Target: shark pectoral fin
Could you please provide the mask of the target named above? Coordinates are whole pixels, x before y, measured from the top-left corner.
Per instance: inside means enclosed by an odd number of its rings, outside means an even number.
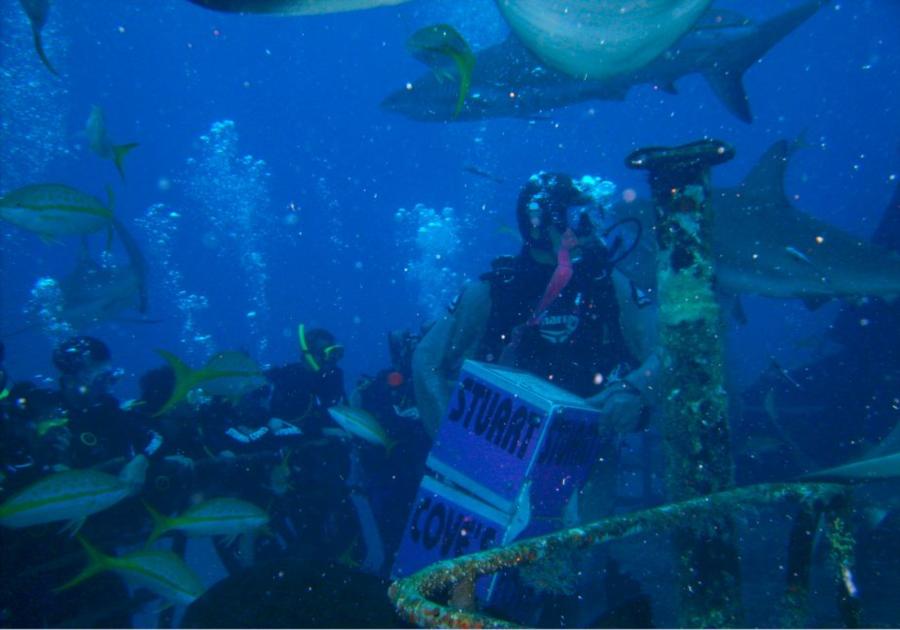
[[[831,298],[826,296],[815,296],[813,297],[807,297],[802,299],[803,304],[808,310],[813,311],[817,310],[826,304],[831,301]]]
[[[703,75],[716,96],[732,114],[744,122],[751,123],[753,118],[748,97],[743,84],[743,73],[727,69],[708,70]]]
[[[123,166],[124,158],[134,149],[139,146],[139,143],[129,143],[125,144],[112,146],[112,160],[123,181],[125,180],[125,175]]]
[[[38,55],[43,64],[53,75],[58,77],[59,73],[53,66],[46,55],[43,46],[41,30],[32,23],[33,39],[35,48]]]

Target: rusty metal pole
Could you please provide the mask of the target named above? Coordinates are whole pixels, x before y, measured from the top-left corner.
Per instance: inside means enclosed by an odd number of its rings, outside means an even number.
[[[647,170],[656,208],[655,234],[658,246],[657,285],[662,373],[661,396],[664,415],[663,434],[667,459],[667,487],[672,501],[682,501],[732,488],[734,471],[729,432],[727,393],[725,389],[725,357],[723,327],[714,286],[714,254],[712,250],[713,212],[710,167],[731,160],[735,151],[723,142],[707,140],[677,147],[653,147],[635,151],[625,161],[630,168]],[[741,625],[742,616],[740,592],[739,556],[734,524],[728,513],[713,515],[704,531],[686,528],[675,533],[673,539],[679,575],[681,627],[721,627]]]

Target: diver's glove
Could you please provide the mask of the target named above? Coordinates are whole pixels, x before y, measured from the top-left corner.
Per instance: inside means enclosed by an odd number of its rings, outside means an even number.
[[[599,431],[603,434],[611,434],[615,435],[642,430],[646,424],[646,413],[648,409],[643,392],[630,380],[623,378],[609,383],[601,392],[587,400],[588,404],[597,409],[601,412]]]
[[[153,430],[148,430],[147,434],[148,442],[142,451],[142,452],[146,457],[151,458],[156,454],[163,445],[165,441],[162,435]]]

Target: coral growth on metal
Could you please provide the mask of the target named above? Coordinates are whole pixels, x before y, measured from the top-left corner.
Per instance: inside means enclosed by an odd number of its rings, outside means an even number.
[[[685,526],[722,513],[786,501],[813,504],[823,511],[830,511],[832,503],[846,490],[843,486],[824,483],[788,483],[749,486],[628,514],[608,518],[586,525],[523,541],[510,545],[436,563],[391,585],[389,595],[402,619],[420,627],[463,628],[516,628],[516,624],[475,612],[440,603],[436,599],[472,583],[481,576],[552,559],[555,554],[573,549],[582,549],[649,531],[663,531]]]

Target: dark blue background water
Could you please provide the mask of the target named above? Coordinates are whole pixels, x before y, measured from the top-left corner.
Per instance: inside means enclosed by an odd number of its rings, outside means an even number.
[[[208,12],[182,1],[138,2],[55,2],[46,34],[49,53],[62,72],[62,80],[51,78],[35,59],[26,30],[16,29],[2,60],[5,68],[29,63],[37,94],[51,85],[68,91],[52,105],[62,109],[69,155],[54,159],[24,183],[62,181],[103,197],[104,185],[116,186],[116,211],[150,251],[145,232],[132,224],[154,203],[165,203],[183,216],[173,263],[185,274],[184,287],[209,298],[210,308],[200,314],[203,329],[213,333],[217,348],[256,347],[245,316],[251,306],[244,268],[234,256],[219,257],[201,242],[210,225],[207,211],[185,193],[186,159],[198,155],[198,139],[216,120],[235,120],[241,155],[250,154],[268,164],[270,204],[255,210],[283,227],[262,235],[270,276],[266,289],[270,310],[265,330],[272,344],[263,361],[279,363],[298,358],[293,330],[299,321],[330,327],[348,347],[345,362],[349,378],[387,362],[384,333],[391,328],[419,326],[423,320],[404,267],[412,252],[398,245],[396,210],[420,202],[433,207],[451,206],[470,223],[463,233],[460,270],[471,277],[484,270],[493,255],[513,252],[518,244],[498,228],[515,223],[512,211],[519,185],[539,168],[598,174],[646,194],[642,174],[625,170],[622,158],[633,149],[647,144],[674,144],[712,135],[735,144],[738,158],[715,171],[717,184],[737,183],[771,142],[805,132],[813,147],[796,155],[786,186],[800,208],[865,236],[876,224],[900,172],[900,4],[886,0],[837,3],[827,6],[747,73],[746,82],[756,120],[747,126],[728,114],[697,75],[681,81],[678,97],[641,87],[623,102],[580,104],[553,114],[552,121],[496,120],[483,123],[427,124],[410,122],[378,109],[383,96],[425,71],[406,51],[404,41],[416,28],[439,21],[452,22],[475,44],[486,44],[504,31],[490,2],[419,2],[362,13],[306,18],[242,17]],[[751,324],[735,334],[736,373],[746,381],[774,354],[789,364],[799,353],[792,342],[826,326],[834,308],[809,315],[798,303],[756,299],[747,304]],[[168,271],[151,260],[150,316],[161,324],[105,324],[93,332],[110,341],[116,363],[128,369],[121,394],[133,394],[137,375],[159,362],[154,347],[185,351],[178,343],[182,317],[162,285]],[[7,330],[23,324],[22,309],[37,276],[65,274],[79,251],[74,243],[52,246],[3,224],[0,328]],[[112,139],[142,143],[127,160],[128,181],[121,186],[112,167],[89,152],[80,133],[92,104],[104,106]],[[49,373],[50,341],[31,332],[7,341],[7,364],[15,379]],[[731,2],[727,5],[760,19],[784,9],[784,3]],[[40,99],[0,94],[17,113],[46,106]],[[461,169],[471,163],[506,179],[502,186],[476,178]],[[1,11],[25,22],[15,0],[1,0]],[[293,203],[300,210],[296,226],[279,224]],[[4,151],[2,169],[23,157]],[[161,177],[173,181],[170,190],[160,190]],[[27,137],[29,127],[12,130]]]

